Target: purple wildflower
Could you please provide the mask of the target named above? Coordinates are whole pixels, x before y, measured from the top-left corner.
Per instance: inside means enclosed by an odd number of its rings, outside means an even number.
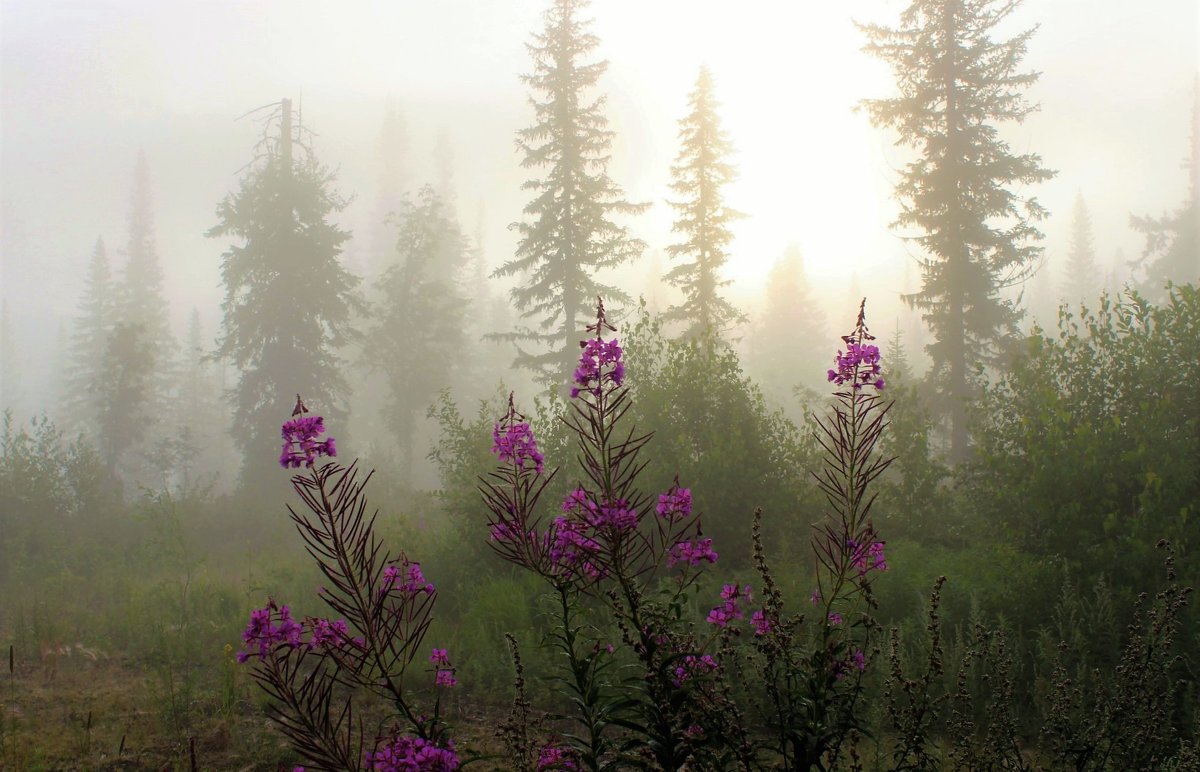
[[[348,634],[348,626],[344,619],[335,622],[325,619],[313,619],[312,624],[312,633],[309,643],[310,648],[338,646],[347,640]]]
[[[852,336],[846,338],[847,350],[844,354],[839,350],[835,358],[837,368],[828,370],[827,380],[838,385],[850,383],[855,390],[861,389],[863,385],[870,384],[880,391],[884,388],[884,379],[878,375],[881,373],[880,352],[877,346],[856,341]]]
[[[767,634],[772,630],[772,626],[771,622],[766,615],[765,610],[760,609],[753,612],[751,616],[751,623],[754,628],[754,636],[759,637]]]
[[[843,624],[844,620],[841,614],[836,612],[833,612],[828,615],[828,620],[831,626],[839,626]]]
[[[726,584],[720,594],[724,602],[722,606],[716,607],[711,610],[707,618],[708,622],[719,627],[726,627],[731,621],[744,619],[744,615],[739,605],[739,600],[751,601],[751,587],[747,585],[741,589],[735,584]]]
[[[284,423],[281,428],[283,443],[279,460],[283,468],[298,468],[303,465],[311,469],[314,465],[316,458],[323,455],[333,457],[337,455],[334,439],[330,438],[323,441],[317,441],[318,437],[325,432],[324,419],[320,416],[301,415]]]
[[[718,668],[718,663],[711,655],[705,654],[698,657],[694,655],[688,655],[674,668],[672,682],[677,687],[681,687],[683,683],[698,675],[702,675],[714,671]]]
[[[669,520],[673,522],[686,517],[692,513],[692,495],[689,488],[679,488],[676,483],[666,494],[660,494],[656,510],[658,516]]]
[[[860,671],[865,671],[866,665],[866,659],[864,653],[856,648],[851,658],[851,665]]]
[[[381,772],[452,772],[460,768],[460,762],[450,740],[443,748],[424,738],[399,735],[373,752],[366,752],[364,760],[364,768]]]
[[[715,564],[718,559],[718,553],[712,550],[712,538],[705,538],[696,542],[688,541],[680,542],[674,545],[667,557],[669,566],[673,566],[680,562],[684,562],[692,566],[698,565],[702,562],[706,561],[711,564]]]
[[[452,687],[456,686],[458,682],[454,676],[454,671],[450,669],[437,669],[435,677],[435,685],[443,687]]]
[[[252,656],[265,657],[277,644],[297,647],[301,645],[302,626],[291,617],[288,605],[278,606],[270,599],[266,607],[252,611],[248,625],[242,636],[247,648],[236,655],[237,661],[243,663]]]
[[[571,390],[571,397],[576,398],[583,391],[588,391],[598,397],[601,392],[602,384],[606,381],[618,388],[623,382],[625,368],[622,359],[622,350],[616,338],[606,342],[600,337],[581,342],[582,353],[579,364],[573,375],[575,386]]]
[[[544,468],[544,456],[539,450],[530,426],[527,422],[512,423],[503,430],[500,423],[495,424],[493,432],[494,443],[491,451],[499,456],[500,463],[514,463],[518,469],[524,469],[525,461],[532,460],[536,474],[541,474]]]
[[[423,574],[419,563],[410,563],[404,560],[400,566],[391,563],[385,567],[382,574],[381,595],[394,590],[398,590],[403,593],[414,595],[421,593],[432,595],[436,590],[435,586],[427,581]]]
[[[552,744],[548,744],[540,749],[536,768],[538,772],[545,770],[579,770],[578,754],[572,749]]]
[[[884,553],[885,542],[881,541],[873,542],[868,545],[866,542],[860,543],[853,539],[847,539],[847,547],[850,553],[850,561],[852,566],[858,570],[860,576],[864,576],[869,570],[887,571],[887,566]]]

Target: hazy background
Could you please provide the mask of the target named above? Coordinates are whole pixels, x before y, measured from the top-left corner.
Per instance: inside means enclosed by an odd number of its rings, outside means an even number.
[[[356,234],[346,253],[352,270],[364,266],[377,218],[379,136],[387,99],[394,99],[406,126],[404,189],[435,179],[438,136],[450,150],[459,215],[493,266],[512,255],[517,235],[507,230],[526,202],[513,134],[532,120],[520,74],[531,69],[525,44],[540,26],[545,3],[454,0],[385,3],[89,1],[0,1],[0,285],[16,349],[2,366],[20,369],[19,411],[29,413],[53,407],[52,374],[81,291],[84,269],[97,236],[104,236],[115,266],[122,265],[135,158],[144,149],[151,174],[158,243],[177,336],[194,306],[211,338],[220,323],[219,263],[226,242],[204,238],[218,202],[234,188],[261,127],[244,112],[284,97],[299,100],[319,158],[338,170],[338,190],[356,197],[339,220]],[[615,139],[611,174],[633,200],[654,203],[631,227],[650,249],[617,283],[635,293],[655,291],[674,213],[665,203],[677,128],[701,62],[711,66],[740,177],[727,191],[728,204],[751,215],[736,224],[729,269],[735,301],[753,317],[767,271],[790,242],[800,245],[809,275],[832,314],[855,292],[872,295],[879,331],[904,313],[897,294],[917,288],[919,276],[906,245],[888,226],[895,213],[891,190],[906,155],[854,108],[861,99],[893,94],[893,77],[886,65],[863,54],[854,21],[894,24],[906,2],[882,0],[841,3],[602,0],[590,9],[609,70],[601,82]],[[1186,198],[1184,171],[1200,27],[1195,0],[1160,0],[1150,3],[1053,0],[1024,4],[1012,30],[1039,24],[1025,63],[1043,76],[1027,93],[1042,109],[1021,126],[1004,130],[1017,152],[1038,152],[1058,176],[1035,191],[1052,216],[1044,224],[1047,266],[1038,279],[1058,287],[1074,198],[1081,190],[1091,211],[1097,256],[1107,271],[1119,250],[1127,261],[1140,253],[1143,239],[1127,225],[1130,213],[1159,215]]]

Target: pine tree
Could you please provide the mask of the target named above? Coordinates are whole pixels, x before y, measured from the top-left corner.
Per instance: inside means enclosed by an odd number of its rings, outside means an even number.
[[[8,410],[17,411],[21,401],[21,389],[19,379],[19,366],[14,335],[6,298],[0,301],[0,415]]]
[[[94,387],[96,392],[95,439],[109,475],[115,475],[128,451],[144,439],[155,416],[152,411],[157,352],[146,329],[139,323],[118,321],[107,337],[100,376]]]
[[[534,61],[533,72],[521,79],[532,88],[536,124],[517,133],[517,145],[524,154],[523,167],[548,169],[544,178],[525,181],[523,188],[536,194],[523,210],[527,218],[512,225],[521,235],[515,258],[503,264],[493,275],[529,277],[510,292],[524,319],[538,319],[538,329],[524,328],[507,337],[515,341],[532,343],[549,350],[539,354],[520,350],[515,364],[537,371],[550,382],[562,381],[571,370],[585,326],[599,295],[611,306],[628,299],[622,291],[600,283],[592,276],[597,269],[616,267],[641,255],[645,245],[612,220],[613,215],[642,212],[646,205],[628,203],[606,171],[613,134],[603,113],[604,96],[591,100],[586,95],[606,69],[607,61],[587,62],[583,59],[599,45],[596,36],[586,30],[589,22],[579,19],[587,0],[556,0],[544,16],[546,28],[527,47]]]
[[[385,270],[375,289],[380,300],[374,326],[365,334],[364,355],[368,367],[384,372],[389,393],[385,420],[401,450],[401,471],[410,472],[414,460],[413,448],[418,416],[423,414],[466,363],[465,302],[460,289],[460,278],[470,259],[471,249],[456,220],[447,212],[447,205],[430,185],[423,187],[415,203],[408,203],[402,208],[397,246],[399,261]]]
[[[798,245],[789,245],[771,269],[767,280],[762,311],[754,323],[751,331],[749,363],[764,391],[781,404],[793,408],[795,401],[793,391],[797,385],[816,386],[825,382],[826,362],[831,360],[827,321],[817,302],[805,272],[803,257]]]
[[[1083,300],[1089,304],[1094,304],[1101,286],[1102,278],[1096,258],[1092,231],[1091,218],[1082,194],[1078,193],[1073,207],[1071,238],[1066,267],[1060,292],[1060,297],[1064,302],[1073,303]]]
[[[245,456],[241,475],[244,486],[277,464],[280,423],[289,416],[297,394],[335,425],[345,417],[344,399],[348,391],[337,349],[356,336],[349,324],[353,311],[366,310],[356,291],[359,279],[346,270],[339,256],[350,234],[330,221],[332,216],[343,209],[346,203],[332,188],[333,176],[298,138],[299,127],[293,127],[290,99],[280,103],[257,163],[241,178],[240,189],[217,206],[218,224],[207,232],[210,237],[231,237],[238,241],[223,253],[221,271],[225,292],[222,327],[216,354],[231,361],[241,374],[233,393],[233,437]],[[292,148],[300,147],[299,159]]]
[[[1160,218],[1131,217],[1132,226],[1145,235],[1146,244],[1137,265],[1146,271],[1140,288],[1148,298],[1165,298],[1167,281],[1178,283],[1200,283],[1200,75],[1194,85],[1190,154],[1184,164],[1189,176],[1189,196],[1182,207],[1172,214],[1166,214]]]
[[[729,258],[727,248],[733,237],[728,224],[744,215],[725,206],[722,188],[736,177],[735,169],[726,160],[732,149],[726,131],[721,130],[711,75],[707,67],[702,67],[689,100],[690,113],[681,120],[679,134],[683,147],[672,168],[672,188],[684,200],[668,202],[680,215],[672,230],[685,235],[685,240],[666,249],[671,259],[684,260],[665,275],[665,280],[683,291],[685,302],[667,309],[665,320],[684,322],[684,337],[700,337],[710,329],[718,335],[746,317],[717,292],[732,282],[720,278],[720,270]]]
[[[395,100],[390,98],[386,103],[384,116],[378,140],[378,172],[376,198],[369,231],[370,263],[366,274],[372,278],[379,274],[389,262],[394,246],[395,227],[391,222],[403,206],[405,181],[409,178],[405,156],[408,144],[403,117]]]
[[[102,380],[109,337],[113,329],[115,312],[115,290],[109,260],[103,239],[98,238],[94,247],[85,278],[85,283],[71,331],[66,369],[64,375],[64,409],[67,424],[74,429],[94,435],[97,430],[98,407],[96,385]]]
[[[151,387],[146,393],[146,398],[151,401],[150,412],[157,413],[164,407],[175,378],[174,367],[177,348],[170,326],[169,306],[164,289],[164,275],[158,253],[148,163],[144,152],[139,152],[134,174],[129,221],[129,234],[126,249],[127,261],[123,269],[117,293],[116,322],[139,328],[143,346],[152,360],[153,379]]]
[[[1019,70],[1033,28],[1001,42],[991,39],[994,29],[1007,23],[1020,2],[1011,0],[913,0],[895,29],[873,25],[862,28],[870,41],[865,50],[892,64],[900,91],[899,97],[864,102],[875,125],[897,129],[897,144],[917,148],[920,157],[907,164],[896,190],[904,208],[894,225],[917,230],[914,239],[924,250],[922,290],[905,299],[920,310],[935,339],[926,348],[932,362],[930,380],[940,398],[939,410],[949,419],[952,459],[963,460],[968,452],[967,405],[977,392],[979,368],[989,363],[1015,334],[1021,311],[1000,291],[1025,279],[1042,249],[1035,244],[1043,235],[1030,222],[1042,219],[1046,212],[1034,198],[1020,199],[1012,187],[1044,181],[1052,176],[1036,154],[1014,154],[997,132],[999,122],[1020,121],[1036,108],[1025,101],[1020,90],[1037,81],[1038,73]]]

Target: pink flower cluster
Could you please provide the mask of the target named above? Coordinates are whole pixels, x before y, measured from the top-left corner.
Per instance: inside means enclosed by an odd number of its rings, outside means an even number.
[[[423,574],[419,563],[403,561],[401,565],[389,564],[383,570],[382,579],[381,594],[396,590],[403,593],[414,595],[421,593],[432,595],[436,590],[435,586],[427,581]]]
[[[274,646],[281,644],[297,647],[302,644],[301,635],[303,631],[302,625],[291,617],[289,605],[278,606],[272,598],[266,607],[252,611],[248,625],[243,634],[243,640],[247,648],[236,655],[237,662],[244,663],[252,656],[265,657]]]
[[[544,468],[544,458],[538,447],[530,426],[527,422],[512,423],[503,431],[500,423],[495,424],[493,432],[494,443],[491,451],[497,455],[502,463],[513,463],[522,470],[526,461],[532,461],[536,474],[541,474]]]
[[[323,455],[333,457],[337,456],[334,438],[329,438],[323,441],[317,441],[318,437],[325,432],[323,417],[302,415],[284,423],[281,428],[283,443],[279,460],[282,468],[298,468],[303,465],[311,469],[314,465],[316,458]]]
[[[430,658],[430,662],[435,666],[435,686],[450,687],[456,686],[458,682],[454,676],[454,670],[449,659],[446,649],[433,648]]]
[[[551,531],[548,535],[550,559],[554,566],[566,575],[579,574],[593,580],[597,579],[605,575],[605,570],[598,564],[597,557],[601,549],[600,543],[591,535],[592,527],[585,522],[563,516],[555,517]]]
[[[578,755],[573,749],[567,748],[552,744],[548,744],[540,749],[536,769],[539,772],[546,770],[556,770],[563,771],[580,769]]]
[[[675,484],[667,493],[659,495],[659,499],[656,509],[658,516],[673,522],[685,518],[692,513],[692,495],[689,488],[680,488]]]
[[[446,747],[440,747],[433,742],[424,738],[400,735],[373,752],[366,752],[364,760],[364,768],[378,772],[452,772],[460,768],[460,761],[454,750],[453,741],[447,741]]]
[[[855,342],[851,339],[847,339],[847,350],[844,354],[839,350],[835,358],[837,369],[830,369],[827,373],[827,380],[838,384],[851,383],[856,390],[869,383],[877,390],[883,390],[885,382],[881,375],[880,352],[877,346]]]
[[[683,683],[698,675],[703,675],[714,671],[719,667],[716,661],[710,654],[698,655],[686,655],[673,670],[672,682],[677,687],[681,687]]]
[[[731,621],[744,619],[744,615],[739,605],[739,601],[743,600],[748,603],[751,601],[751,587],[747,585],[739,589],[737,584],[728,584],[723,587],[721,594],[723,605],[712,609],[707,618],[708,622],[719,627],[726,627]]]
[[[695,541],[683,541],[674,545],[667,556],[668,566],[674,566],[679,563],[685,563],[690,566],[694,566],[706,561],[710,564],[715,564],[719,556],[712,548],[712,538],[706,538]]]
[[[884,553],[885,542],[881,541],[859,543],[850,538],[847,542],[847,547],[850,551],[851,565],[858,570],[860,576],[864,576],[869,570],[886,571],[887,565]]]
[[[607,342],[600,338],[596,338],[581,342],[583,350],[578,366],[573,375],[575,386],[571,390],[571,397],[576,398],[583,391],[590,391],[594,396],[599,396],[605,379],[618,388],[623,382],[625,368],[622,358],[622,350],[615,338]]]
[[[347,623],[343,620],[332,621],[318,618],[309,618],[303,624],[293,619],[288,605],[279,606],[270,599],[266,607],[252,611],[248,625],[242,636],[247,648],[236,655],[237,662],[244,663],[252,656],[265,657],[275,646],[282,645],[293,647],[306,646],[311,649],[337,647],[349,643],[359,646],[364,645],[361,638],[350,639]],[[306,624],[312,632],[307,640],[302,639]]]

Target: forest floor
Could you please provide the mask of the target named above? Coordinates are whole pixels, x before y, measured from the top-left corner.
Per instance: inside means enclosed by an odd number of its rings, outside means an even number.
[[[264,712],[251,683],[240,683],[232,706],[222,703],[219,685],[208,683],[190,690],[194,696],[181,703],[178,693],[171,695],[161,679],[132,661],[75,651],[41,663],[16,663],[15,670],[0,677],[0,772],[132,771],[187,772],[194,770],[233,770],[244,772],[291,770],[296,757]],[[492,735],[504,709],[467,715],[450,706],[458,746],[494,752],[500,749]]]

